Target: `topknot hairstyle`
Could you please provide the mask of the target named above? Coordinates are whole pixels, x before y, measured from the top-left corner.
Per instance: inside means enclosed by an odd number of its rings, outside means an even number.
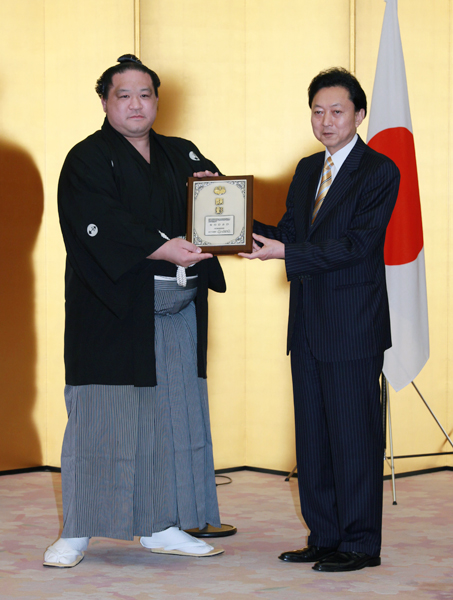
[[[117,59],[119,64],[113,66],[107,69],[98,79],[96,83],[95,89],[100,98],[107,99],[110,89],[112,86],[112,80],[114,75],[130,70],[137,70],[148,74],[151,78],[156,96],[158,96],[158,89],[160,86],[160,80],[157,74],[146,66],[133,54],[124,54]]]

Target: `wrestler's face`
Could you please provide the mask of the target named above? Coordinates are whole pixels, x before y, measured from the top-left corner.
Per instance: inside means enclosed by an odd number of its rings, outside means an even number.
[[[107,99],[102,97],[101,101],[109,122],[115,129],[126,137],[135,139],[147,136],[153,124],[156,117],[158,101],[153,86],[151,78],[147,73],[131,69],[114,75],[112,79],[112,86],[109,90]]]
[[[313,99],[311,121],[314,135],[329,151],[332,155],[350,142],[354,136],[358,127],[365,117],[365,111],[362,109],[356,112],[355,107],[349,96],[349,92],[345,87],[336,86],[334,87],[323,88],[317,92]]]

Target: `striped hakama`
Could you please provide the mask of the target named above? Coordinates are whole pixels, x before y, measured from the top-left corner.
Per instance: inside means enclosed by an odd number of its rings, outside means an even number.
[[[197,377],[197,342],[195,309],[196,279],[188,279],[186,288],[179,287],[174,280],[155,280],[155,339],[157,387],[145,387],[96,385],[66,386],[65,391],[68,419],[62,450],[62,483],[64,514],[64,526],[62,537],[106,537],[129,540],[136,536],[147,536],[175,525],[183,529],[202,528],[208,523],[219,528],[220,524],[215,482],[206,380]]]

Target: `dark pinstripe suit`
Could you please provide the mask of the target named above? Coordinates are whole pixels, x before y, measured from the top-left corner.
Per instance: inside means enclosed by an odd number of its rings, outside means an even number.
[[[398,193],[399,171],[391,160],[367,147],[359,138],[335,178],[313,225],[311,221],[315,196],[325,156],[322,152],[303,159],[298,164],[287,198],[287,210],[277,228],[255,222],[254,232],[285,242],[285,261],[288,279],[291,283],[288,346],[291,356],[296,422],[296,445],[302,513],[310,531],[309,544],[379,555],[381,539],[383,444],[379,400],[379,380],[384,350],[391,346],[390,327],[383,254],[385,233]]]

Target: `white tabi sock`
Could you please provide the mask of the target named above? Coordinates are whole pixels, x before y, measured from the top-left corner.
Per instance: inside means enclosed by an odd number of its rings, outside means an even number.
[[[61,538],[75,550],[80,551],[85,551],[88,547],[90,538],[88,537],[77,537],[73,538]]]
[[[87,549],[89,542],[89,537],[82,537],[78,538],[60,538],[46,549],[44,556],[44,566],[67,567],[76,566],[83,558],[83,552]]]
[[[210,545],[201,540],[190,535],[176,527],[171,527],[160,532],[155,532],[149,537],[141,537],[140,542],[142,546],[149,549],[158,548],[177,550],[181,550],[200,555],[206,554],[215,549]]]

